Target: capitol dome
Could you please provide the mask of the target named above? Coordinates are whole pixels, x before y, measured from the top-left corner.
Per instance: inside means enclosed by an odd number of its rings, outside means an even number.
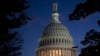
[[[74,47],[73,43],[73,39],[69,33],[68,29],[59,21],[59,13],[57,13],[57,6],[56,2],[53,6],[52,21],[52,22],[45,27],[42,34],[41,38],[39,40],[39,45],[36,51],[36,55],[39,56],[75,56],[75,53],[76,49],[71,48]]]
[[[40,47],[45,46],[52,46],[50,45],[54,46],[57,46],[58,48],[58,45],[62,45],[62,47],[69,47],[73,46],[73,40],[69,33],[68,29],[61,23],[51,23],[45,27],[43,32],[43,36],[41,37],[39,41],[40,43],[39,47],[40,45]]]
[[[69,32],[67,28],[61,23],[50,23],[50,24],[46,26],[43,32],[43,37],[50,36],[68,36],[69,34]]]

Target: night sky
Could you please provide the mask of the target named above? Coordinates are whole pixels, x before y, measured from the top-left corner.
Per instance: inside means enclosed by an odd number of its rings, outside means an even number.
[[[60,20],[62,23],[63,24],[67,27],[69,31],[71,36],[73,37],[75,46],[79,46],[78,51],[79,52],[81,47],[82,47],[80,43],[81,40],[85,37],[85,33],[88,31],[90,30],[88,29],[96,29],[97,31],[100,30],[100,28],[97,24],[97,20],[100,19],[100,13],[98,13],[92,14],[87,17],[84,19],[82,19],[78,21],[77,20],[73,21],[69,21],[68,15],[72,12],[73,12],[74,9],[76,5],[77,4],[81,2],[85,2],[85,0],[29,0],[30,7],[27,11],[27,13],[32,20],[31,20],[18,31],[22,34],[22,38],[24,39],[23,50],[22,48],[23,53],[23,56],[36,56],[35,51],[38,46],[39,42],[38,44],[38,40],[42,35],[42,33],[46,25],[47,25],[51,22],[52,18],[52,4],[56,2],[57,4],[58,2],[58,12],[60,15]]]

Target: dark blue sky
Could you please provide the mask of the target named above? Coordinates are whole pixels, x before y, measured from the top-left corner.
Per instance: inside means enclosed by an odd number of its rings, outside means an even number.
[[[58,4],[58,9],[59,7],[58,11],[60,15],[60,21],[67,27],[69,31],[71,36],[72,36],[74,40],[74,44],[77,46],[81,46],[80,43],[80,42],[84,37],[86,32],[90,30],[88,29],[93,29],[100,30],[99,26],[96,24],[97,20],[100,19],[100,13],[98,13],[92,14],[84,19],[83,19],[79,21],[69,21],[68,18],[69,20],[68,16],[74,9],[76,5],[77,4],[81,2],[85,2],[85,0],[29,0],[30,8],[27,10],[28,14],[32,20],[27,24],[25,25],[19,30],[22,34],[22,36],[24,40],[23,49],[24,47],[23,52],[23,56],[35,56],[35,50],[38,46],[39,42],[38,44],[38,40],[42,35],[43,30],[45,27],[47,25],[51,22],[52,18],[51,13],[52,15],[52,4],[55,2],[59,3]]]

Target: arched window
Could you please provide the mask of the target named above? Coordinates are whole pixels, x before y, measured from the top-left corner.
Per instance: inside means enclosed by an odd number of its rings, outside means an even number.
[[[48,44],[47,43],[45,39],[44,41],[44,45]]]
[[[65,38],[65,43],[67,43],[67,40]]]
[[[70,44],[70,39],[69,42]]]
[[[43,47],[45,43],[44,39],[42,45],[43,43]]]
[[[56,43],[58,43],[58,39],[56,39]]]
[[[68,44],[68,39],[67,42]]]
[[[43,46],[43,39],[41,42],[41,46]]]
[[[49,44],[49,40],[47,39],[46,43],[47,41],[47,44]]]
[[[62,39],[62,43],[64,43],[64,39]]]
[[[59,39],[59,43],[61,43],[61,39]]]
[[[51,38],[50,40],[50,45],[51,43]]]
[[[51,31],[52,33],[52,29],[50,29]]]
[[[55,43],[55,39],[53,39],[53,45]]]

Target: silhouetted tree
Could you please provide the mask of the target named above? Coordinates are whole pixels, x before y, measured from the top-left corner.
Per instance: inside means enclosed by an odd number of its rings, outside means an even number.
[[[21,44],[22,46],[23,39],[22,39],[16,35],[18,35],[18,32],[14,31],[11,31],[17,28],[21,28],[20,27],[28,22],[29,18],[26,14],[25,11],[28,7],[29,8],[28,2],[25,0],[0,0],[0,56],[20,56],[21,55],[21,51],[19,50],[22,48]]]
[[[81,54],[78,56],[93,56],[97,55],[100,56],[100,32],[94,31],[96,30],[91,29],[90,31],[86,33],[86,36],[82,42],[81,40],[81,44],[85,46],[81,51]]]
[[[69,16],[70,20],[78,20],[83,18],[83,19],[89,15],[97,12],[100,12],[100,0],[86,0],[86,2],[78,4],[77,4],[75,9]],[[100,25],[100,21],[99,19],[97,23]]]
[[[99,49],[100,45],[100,32],[95,31],[97,30],[92,29],[88,32],[87,32],[85,37],[83,41],[81,41],[81,44],[85,46],[85,47],[81,49],[81,54],[78,56],[93,56],[97,55],[100,56],[100,47]],[[95,13],[96,12],[100,12],[100,0],[86,0],[86,1],[87,2],[81,3],[77,5],[76,6],[75,10],[69,15],[69,19],[72,20],[79,20],[83,18],[83,19],[89,15]],[[99,22],[97,22],[100,27],[100,20],[97,21]]]

